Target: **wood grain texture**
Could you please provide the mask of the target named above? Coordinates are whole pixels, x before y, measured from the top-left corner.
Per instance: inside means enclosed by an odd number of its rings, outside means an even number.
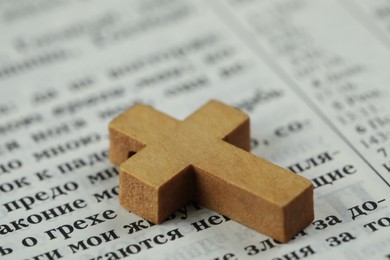
[[[193,200],[232,219],[282,242],[286,242],[309,224],[314,219],[313,200],[313,190],[311,182],[303,178],[248,152],[250,148],[249,119],[247,115],[240,111],[217,101],[210,101],[183,121],[179,121],[148,106],[140,104],[131,108],[113,120],[109,125],[110,139],[110,159],[116,164],[120,165],[120,191],[119,198],[122,206],[154,223],[161,223],[171,214],[185,204]]]

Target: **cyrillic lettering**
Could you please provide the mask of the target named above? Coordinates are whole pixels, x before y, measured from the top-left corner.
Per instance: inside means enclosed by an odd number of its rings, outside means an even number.
[[[119,192],[119,185],[117,185],[113,187],[113,188],[105,190],[99,194],[100,193],[97,193],[93,194],[93,195],[97,201],[99,203],[105,200],[112,199],[114,197],[118,196]]]
[[[83,208],[87,206],[86,202],[84,200],[78,199],[80,200],[75,200],[73,203],[73,207],[68,203],[57,207],[57,208],[61,215],[63,215],[74,211],[75,209],[73,208],[79,208],[77,209]]]
[[[364,202],[362,205],[362,208],[366,211],[371,211],[376,209],[377,207],[377,203],[376,203],[372,201],[366,201],[368,202]]]
[[[92,221],[91,226],[93,226],[97,224],[105,222],[105,220],[104,219],[100,219],[98,218],[99,214],[94,214],[96,215],[93,215],[85,218],[90,220]]]
[[[295,173],[301,173],[305,171],[316,167],[327,163],[333,160],[334,159],[336,154],[338,154],[338,150],[337,152],[330,153],[328,152],[324,152],[313,157],[308,158],[304,160],[301,162],[296,163],[287,167],[289,170]]]
[[[91,236],[93,237],[89,237],[86,241],[89,246],[96,246],[101,244],[103,240],[98,236]]]
[[[2,246],[0,246],[0,254],[1,256],[5,256],[11,254],[13,251],[13,249],[9,248],[5,248]]]
[[[280,244],[278,241],[269,239],[265,239],[267,240],[260,241],[260,243],[261,247],[259,249],[257,246],[253,245],[248,246],[243,249],[246,250],[248,255],[255,255],[262,251],[266,251],[273,248],[278,244]]]
[[[66,214],[72,212],[76,209],[85,208],[87,205],[84,200],[76,200],[72,203],[67,203],[63,205],[58,206],[54,208],[43,211],[38,214],[33,214],[26,217],[26,219],[23,218],[10,222],[9,225],[0,225],[0,235],[4,235],[11,232],[25,228],[29,227],[30,224],[38,224],[42,222],[42,220],[47,220],[55,218]],[[110,219],[116,217],[112,215],[112,211],[108,211],[105,215],[106,219]],[[48,231],[50,236],[54,238],[56,237]]]
[[[179,215],[181,215],[180,219],[187,219],[188,215],[188,207],[192,207],[196,210],[200,210],[201,208],[198,204],[191,202],[193,203],[188,204],[183,207],[179,209],[168,217],[167,220],[171,220],[175,218]]]
[[[153,247],[153,246],[149,243],[153,241],[150,239],[146,239],[139,242],[140,245],[145,244],[148,250],[149,249]]]
[[[26,196],[19,199],[18,200],[9,202],[2,205],[7,209],[8,213],[18,209],[20,209],[22,205],[24,207],[26,211],[32,209],[33,204],[37,201],[44,201],[49,199],[50,198],[47,192],[45,192],[39,191],[41,192],[37,192],[34,196]],[[58,186],[51,188],[49,189],[51,190],[53,194],[52,199],[54,199],[60,195],[64,195],[68,193],[62,191],[62,187]],[[77,189],[78,187],[77,183],[73,182],[68,182],[63,185],[63,188],[68,191],[73,191]],[[57,190],[59,191],[59,195],[55,195],[55,191]]]
[[[49,252],[46,252],[42,254],[33,257],[30,259],[37,260],[45,259],[52,260],[59,259],[63,257],[59,252],[58,249],[56,249]]]
[[[207,223],[205,219],[200,220],[196,222],[191,223],[191,225],[195,227],[197,231],[198,232],[202,230],[207,229],[211,227],[210,225],[218,225],[226,221],[227,221],[231,220],[226,216],[222,215],[213,215],[208,218]]]
[[[75,225],[73,226],[77,229],[84,229],[89,226],[88,225],[86,222],[87,221],[81,220],[76,220],[73,225]]]
[[[108,157],[108,152],[109,151],[105,150],[100,153],[95,153],[88,156],[88,161],[90,166],[92,166],[96,164],[96,163],[100,163],[105,161]]]
[[[64,191],[63,192],[62,187],[58,186],[54,187],[51,188],[52,196],[51,195],[52,199],[56,199],[54,198],[64,195],[66,196],[67,194],[68,193]]]
[[[119,173],[116,167],[111,167],[99,172],[98,172],[94,175],[89,175],[87,176],[91,184],[95,184],[97,182],[104,181],[111,178],[119,175]]]
[[[159,245],[165,244],[169,242],[183,237],[184,235],[177,229],[168,231],[166,235],[161,234],[157,235],[152,238],[148,238],[144,239],[136,244],[130,244],[123,248],[118,249],[114,252],[109,252],[104,254],[104,257],[108,259],[119,259],[127,257],[132,254],[140,253],[143,249],[147,250]],[[74,254],[80,248],[86,250],[81,246],[83,245],[73,246],[72,252],[73,250]],[[110,239],[111,240],[106,239],[106,243],[119,237],[115,234],[111,234],[109,235],[114,238]],[[103,256],[99,256],[94,259],[99,259],[103,258]]]
[[[340,234],[339,233],[338,237],[334,236],[334,237],[327,238],[326,241],[328,242],[329,246],[334,247],[339,245],[343,243],[344,242],[348,242],[355,239],[355,237],[350,234],[351,233],[345,232]]]
[[[330,244],[328,245],[332,247],[337,246],[341,244],[341,241],[336,237],[331,237],[325,240]]]
[[[192,225],[196,228],[197,232],[210,228],[210,224],[209,226],[203,218],[202,220],[200,220],[196,222],[191,223],[191,225]]]
[[[390,226],[390,218],[388,217],[384,217],[378,220],[378,224],[383,227],[386,227]]]
[[[130,254],[135,254],[140,252],[141,251],[141,247],[135,244],[132,244],[126,247],[126,252]]]
[[[312,225],[316,227],[314,228],[317,230],[321,230],[327,228],[328,226],[332,226],[342,222],[342,220],[341,220],[335,216],[331,215],[326,217],[325,220],[319,220],[313,221]],[[326,223],[324,222],[327,221]]]
[[[44,253],[44,254],[47,258],[49,260],[53,260],[62,258],[62,256],[59,252],[58,249],[54,249],[56,250],[53,250],[49,252]]]
[[[47,210],[41,212],[41,213],[46,220],[48,220],[58,217],[59,215],[56,210],[56,208],[52,208]],[[68,203],[67,205],[69,205]]]
[[[368,214],[364,212],[358,207],[360,206],[354,206],[354,207],[347,209],[351,212],[352,218],[354,221],[355,219],[356,218],[362,215],[366,215]],[[356,210],[356,215],[355,213]]]
[[[313,225],[314,225],[316,230],[321,230],[327,228],[327,225],[324,220],[315,220],[317,221],[313,221],[312,224]]]
[[[222,223],[221,217],[217,215],[212,215],[214,216],[210,216],[208,222],[213,225],[217,225]]]
[[[31,138],[32,138],[34,142],[39,143],[43,141],[46,141],[51,138],[55,138],[71,132],[73,130],[79,129],[83,128],[86,124],[86,122],[82,119],[77,119],[73,121],[68,123],[63,123],[61,124],[48,129],[31,134]]]
[[[169,241],[168,240],[168,239],[163,236],[165,235],[158,235],[153,238],[154,243],[159,244],[164,244]],[[161,238],[163,239],[160,239]]]
[[[172,230],[168,232],[167,231],[167,236],[169,236],[171,241],[178,239],[184,236],[179,232],[178,228],[177,228],[173,230]]]
[[[13,201],[9,202],[2,205],[7,209],[7,212],[11,212],[20,208],[20,205],[16,202],[18,201]]]
[[[124,225],[123,228],[128,228],[128,234],[131,234],[148,228],[155,225],[155,224],[146,220],[140,220],[131,223],[127,225]]]
[[[68,182],[66,183],[65,183],[63,187],[68,191],[73,191],[77,190],[78,186],[79,185],[75,182]]]
[[[63,225],[57,228],[57,229],[61,234],[66,241],[68,239],[71,238],[71,234],[73,233],[74,229],[72,225],[64,224],[66,225]]]
[[[259,253],[260,251],[255,245],[251,245],[244,248],[244,249],[247,253],[249,255],[255,255]]]
[[[113,231],[115,230],[111,230],[104,233],[99,234],[101,235],[105,242],[109,242],[117,239],[120,237]]]
[[[49,174],[48,175],[48,170],[46,169],[41,172],[36,172],[35,174],[37,177],[39,181],[41,181],[52,178],[53,176]]]
[[[0,235],[4,235],[9,233],[13,231],[8,225],[0,225]]]
[[[53,109],[53,114],[56,116],[60,116],[66,114],[73,114],[86,107],[91,107],[89,106],[95,105],[108,100],[112,100],[114,98],[123,96],[124,90],[121,86],[121,88],[114,88],[91,96],[85,97],[81,99],[73,100],[70,102],[58,106]]]
[[[59,165],[57,165],[58,171],[59,169],[60,173],[65,174],[69,173],[87,166],[92,166],[98,163],[106,161],[108,157],[108,151],[104,150],[99,153],[94,153],[87,156],[87,159],[80,159],[82,158],[75,159],[69,162],[63,163]]]
[[[296,251],[293,251],[283,255],[283,256],[276,258],[272,259],[275,260],[290,260],[294,259],[298,260],[302,258],[305,258],[316,253],[311,247],[312,246],[308,245],[304,247],[303,247]]]
[[[107,210],[103,212],[102,215],[105,219],[113,219],[117,217],[117,213],[116,215],[115,211],[111,210]]]
[[[342,220],[341,220],[337,217],[333,215],[329,216],[328,215],[325,219],[327,222],[328,220],[328,225],[333,226],[337,224],[342,222]]]
[[[180,219],[184,219],[183,220],[187,219],[188,215],[187,210],[187,206],[185,206],[181,208],[174,213],[170,216],[170,219],[172,219],[176,217],[177,213],[180,213],[181,215]]]
[[[102,213],[102,215],[104,219],[100,219],[98,218],[100,214],[95,214],[91,216],[86,217],[85,220],[77,220],[72,223],[74,224],[67,224],[57,227],[58,228],[48,230],[43,233],[45,233],[49,236],[50,240],[56,239],[57,237],[55,233],[59,232],[65,240],[71,238],[71,234],[73,233],[75,229],[79,230],[80,229],[84,229],[88,227],[88,226],[92,226],[105,222],[107,218],[108,219],[110,220],[115,218],[117,216],[114,211],[110,210],[107,210]]]
[[[316,252],[312,249],[310,245],[305,247],[304,247],[299,250],[299,251],[302,255],[303,258],[305,258],[311,255],[314,255],[315,253]]]
[[[22,197],[19,201],[26,210],[30,210],[33,207],[30,207],[34,204],[35,200],[33,197],[27,196],[26,197]],[[37,195],[37,200],[39,197],[39,200],[45,200],[43,195],[42,192],[39,192],[35,195]],[[48,198],[47,196],[46,200]]]
[[[80,241],[76,243],[78,244],[74,245],[76,244],[69,244],[68,246],[72,251],[73,254],[78,252],[80,250],[86,250],[87,248],[87,247],[83,240]]]
[[[27,237],[22,240],[22,244],[27,247],[31,247],[36,245],[38,241],[37,240],[36,238],[32,237]]]
[[[383,199],[376,202],[372,201],[368,201],[364,202],[361,206],[357,205],[352,207],[348,209],[350,212],[352,216],[353,221],[354,220],[358,217],[362,215],[367,215],[367,212],[373,211],[377,209],[378,208],[378,204],[385,201],[385,199]]]
[[[39,114],[30,114],[23,117],[10,122],[6,122],[5,124],[1,125],[0,126],[0,134],[5,134],[9,132],[13,132],[22,128],[25,128],[31,125],[39,122],[42,120],[42,116]]]
[[[67,141],[66,143],[48,148],[47,148],[42,151],[33,153],[35,160],[39,162],[40,161],[44,159],[49,159],[68,152],[69,151],[73,151],[79,149],[80,147],[84,147],[97,142],[101,139],[99,134],[95,133],[93,133],[83,137],[79,138],[79,139]]]
[[[0,184],[0,192],[7,193],[11,191],[16,190],[22,188],[26,186],[30,186],[31,183],[27,182],[26,177],[20,177],[22,178],[12,180],[11,182],[8,182]]]
[[[356,239],[356,237],[352,236],[350,233],[346,232],[342,233],[339,236],[343,242],[348,242],[352,240]]]
[[[376,221],[371,221],[373,222],[368,223],[362,226],[366,228],[369,227],[373,233],[374,232],[378,230],[378,229],[379,228],[375,227],[376,223]]]
[[[343,167],[343,172],[346,174],[352,174],[356,173],[357,170],[356,169],[353,165],[345,165],[347,166]]]
[[[37,224],[41,222],[43,218],[42,217],[41,215],[37,214],[33,214],[31,215],[30,215],[26,218],[27,222],[33,224]]]
[[[22,229],[29,226],[29,225],[25,223],[21,223],[25,221],[24,220],[23,218],[20,219],[15,221],[11,221],[10,223],[14,228],[15,231],[18,230]]]
[[[275,247],[275,240],[271,241],[270,239],[267,239],[260,242],[260,243],[262,246],[263,247],[259,250],[264,251],[265,251],[269,249],[271,249]]]
[[[21,188],[25,186],[30,186],[28,185],[32,184],[26,181],[26,177],[23,177],[19,179],[16,179],[13,181],[17,188]]]
[[[381,218],[377,221],[373,221],[362,226],[366,228],[369,227],[372,232],[374,232],[378,230],[382,227],[389,227],[390,225],[390,217],[385,217]]]
[[[283,254],[283,259],[288,260],[298,260],[300,259],[300,255],[299,257],[298,252],[294,251],[293,251],[289,253],[288,253],[284,255]],[[280,259],[282,259],[281,257]]]
[[[0,175],[6,173],[10,173],[15,170],[20,169],[22,166],[23,165],[21,161],[17,159],[15,159],[8,161],[7,163],[1,164],[0,165]]]
[[[281,137],[286,137],[293,133],[295,133],[301,131],[304,127],[306,125],[309,123],[309,120],[306,120],[302,121],[294,121],[290,122],[285,126],[278,127],[274,132],[276,136]]]
[[[14,185],[11,184],[13,183],[4,183],[0,184],[0,191],[4,193],[10,192],[10,191],[14,190]]]
[[[345,177],[346,177],[344,174],[350,175],[356,173],[356,168],[352,165],[347,165],[340,169],[336,169],[330,172],[312,179],[314,189],[318,188],[322,186],[330,184],[331,185],[336,181]]]
[[[221,260],[219,259],[226,260],[238,260],[238,258],[236,258],[235,254],[231,253],[228,253],[224,255],[223,254],[222,258],[219,258],[219,257],[212,259],[215,260]]]
[[[6,150],[9,152],[11,152],[15,150],[18,150],[20,147],[19,143],[15,140],[12,140],[4,144]]]
[[[18,169],[22,166],[22,162],[16,159],[9,161],[7,165],[10,170],[14,170]]]

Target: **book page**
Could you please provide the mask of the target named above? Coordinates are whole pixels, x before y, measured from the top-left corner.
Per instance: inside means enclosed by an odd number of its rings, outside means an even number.
[[[124,1],[2,0],[0,7],[0,259],[307,259],[390,259],[390,105],[388,101],[390,97],[390,4],[386,1],[350,0],[266,0],[262,1],[244,0],[192,1],[169,0]],[[194,202],[184,206],[161,224],[155,225],[121,207],[118,201],[119,169],[108,160],[108,124],[116,116],[137,103],[148,104],[178,119],[183,119],[211,99],[216,99],[242,110],[251,117],[251,152],[312,181],[314,188],[315,221],[285,245]]]

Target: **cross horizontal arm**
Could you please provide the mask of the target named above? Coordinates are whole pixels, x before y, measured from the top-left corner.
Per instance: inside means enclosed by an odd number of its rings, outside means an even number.
[[[119,164],[125,161],[129,157],[129,153],[135,153],[144,147],[149,144],[158,142],[158,140],[172,134],[175,130],[179,121],[165,114],[160,112],[149,106],[141,104],[138,104],[133,107],[112,120],[109,126],[110,138],[110,158],[115,164]]]
[[[197,155],[197,162],[194,162],[196,186],[195,199],[202,204],[235,220],[245,225],[255,229],[280,241],[286,242],[301,230],[311,223],[314,217],[313,204],[313,194],[311,182],[282,168],[222,141],[217,144],[212,144],[215,149],[208,152],[207,156]]]
[[[161,223],[172,213],[193,199],[194,189],[194,173],[191,166],[180,159],[180,153],[176,153],[168,150],[166,146],[159,146],[149,145],[136,154],[130,159],[121,164],[120,171],[120,189],[119,200],[124,207],[154,223]]]

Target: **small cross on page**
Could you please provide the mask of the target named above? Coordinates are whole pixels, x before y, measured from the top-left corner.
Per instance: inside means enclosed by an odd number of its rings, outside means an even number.
[[[152,222],[161,223],[176,210],[193,200],[242,224],[282,242],[286,242],[309,224],[314,219],[313,200],[313,188],[310,181],[250,153],[249,117],[240,111],[217,101],[210,101],[183,121],[179,121],[148,106],[140,104],[136,105],[115,118],[109,125],[110,137],[110,160],[120,166],[120,191],[119,198],[122,206]]]

